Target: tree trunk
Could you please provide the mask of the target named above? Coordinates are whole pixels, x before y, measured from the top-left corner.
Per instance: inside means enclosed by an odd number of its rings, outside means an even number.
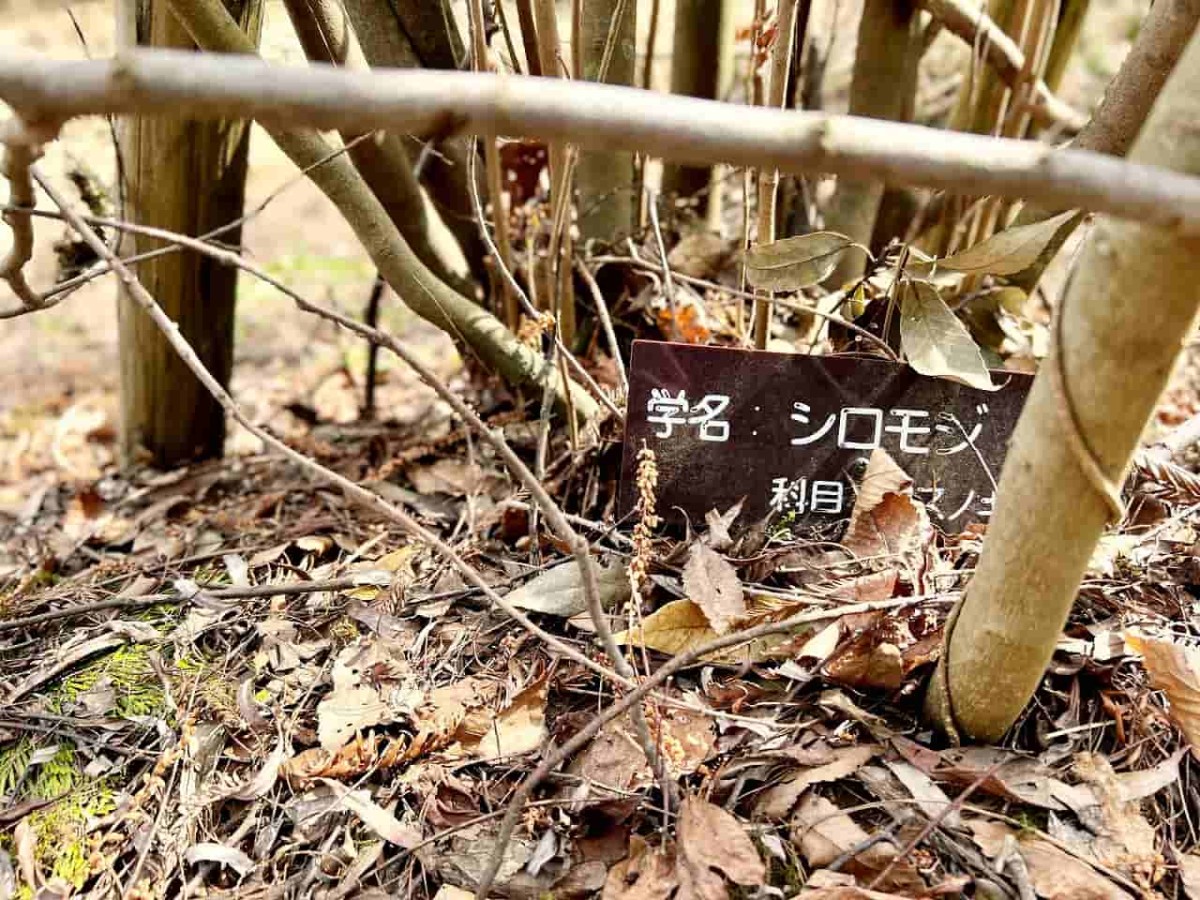
[[[597,410],[594,400],[571,384],[564,384],[547,361],[524,344],[488,311],[440,281],[411,250],[379,201],[343,153],[339,155],[319,131],[312,128],[272,124],[265,128],[280,148],[336,206],[355,233],[378,270],[399,297],[412,310],[470,348],[481,361],[512,384],[551,385],[561,402],[565,391],[572,390],[575,413],[585,420]],[[172,10],[202,47],[210,51],[253,55],[255,50],[218,0],[170,0]]]
[[[373,68],[398,68],[441,67],[452,60],[462,60],[461,40],[447,4],[442,0],[406,0],[400,3],[389,0],[345,0],[344,6],[367,62]],[[446,226],[458,241],[475,279],[482,284],[487,284],[486,252],[473,211],[468,174],[469,143],[460,137],[443,141],[429,157],[421,178]],[[443,38],[438,39],[424,16],[413,11],[425,3],[444,12],[448,30]],[[406,29],[414,16],[424,23],[420,31],[424,37],[419,47]],[[420,145],[406,142],[409,153],[415,158]]]
[[[630,233],[636,204],[633,197],[634,165],[633,154],[598,152],[580,149],[576,170],[580,233],[585,240],[591,238],[610,243]],[[581,62],[580,71],[584,80],[631,86],[635,83],[636,60],[636,1],[632,0],[589,0],[580,6],[580,47],[571,48]],[[601,70],[611,30],[612,34],[612,49],[606,72]]]
[[[391,219],[417,255],[438,277],[462,293],[471,294],[473,288],[462,251],[442,222],[430,220],[421,187],[399,136],[386,132],[375,132],[367,136],[343,132],[342,136],[354,165],[387,211]],[[307,58],[364,72],[369,68],[342,6],[337,0],[284,0],[287,11]]]
[[[122,124],[120,136],[127,207],[123,215],[134,222],[195,236],[231,222],[242,215],[250,129],[246,121],[203,122],[134,117]],[[154,324],[122,290],[118,300],[121,369],[122,451],[126,465],[146,461],[163,468],[222,455],[226,430],[223,409],[178,357]],[[232,369],[237,271],[198,254],[184,250],[147,261],[139,268],[142,279],[214,376],[227,386]],[[119,5],[119,39],[126,45],[195,49],[192,39],[163,2],[130,3]],[[262,0],[230,0],[229,11],[256,45],[261,27]],[[161,242],[128,234],[122,240],[121,255],[131,255],[161,246]],[[240,228],[224,232],[221,240],[234,245],[240,244]]]
[[[674,36],[671,64],[671,90],[674,94],[711,99],[717,99],[721,73],[718,61],[722,59],[723,13],[727,0],[677,0],[675,13]],[[665,166],[663,176],[663,192],[681,198],[693,197],[709,187],[712,169],[672,164]],[[707,198],[701,196],[697,211],[703,215],[707,205]]]
[[[1122,157],[1126,155],[1147,119],[1154,104],[1200,21],[1200,0],[1158,0],[1146,15],[1134,43],[1089,122],[1070,144],[1073,148]],[[1076,220],[1071,220],[1062,226],[1034,264],[1011,279],[1017,285],[1031,292],[1047,266],[1077,226]],[[1027,201],[1012,224],[1020,226],[1042,221],[1062,210]]]
[[[1200,279],[1200,240],[1173,237],[1157,229],[1100,217],[1058,311],[1061,340],[1044,362],[1013,437],[981,559],[955,623],[948,630],[946,650],[926,704],[930,714],[983,741],[999,739],[1015,720],[1042,678],[1110,510],[1102,489],[1104,480],[1119,486],[1195,317]],[[1193,37],[1130,154],[1132,160],[1200,176],[1200,136],[1193,124],[1200,119],[1200,35]]]
[[[859,27],[849,106],[849,114],[898,121],[911,121],[915,101],[918,64],[922,48],[919,11],[913,0],[866,0]],[[883,183],[840,180],[831,207],[826,217],[826,229],[844,234],[863,245],[870,244],[884,188]],[[836,287],[862,275],[865,262],[861,254],[845,254],[829,280]]]

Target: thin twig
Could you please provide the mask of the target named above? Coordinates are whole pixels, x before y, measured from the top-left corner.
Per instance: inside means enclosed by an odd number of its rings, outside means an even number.
[[[610,313],[607,304],[594,275],[582,259],[576,259],[576,268],[592,296],[611,354],[616,366],[619,380],[623,394],[627,396],[629,386],[626,368],[622,359],[619,345]]]
[[[156,324],[182,360],[231,417],[263,442],[312,475],[341,489],[347,496],[395,523],[405,531],[443,556],[469,582],[482,591],[489,600],[555,651],[605,678],[629,685],[633,679],[619,676],[535,624],[521,611],[495,592],[475,568],[470,565],[451,547],[401,509],[380,496],[298,452],[270,432],[253,422],[207,369],[175,325],[136,276],[104,243],[85,219],[71,208],[67,199],[32,166],[31,175],[61,211],[67,222],[99,256],[109,263],[128,291],[130,296]]]
[[[961,0],[921,0],[920,5],[939,22],[969,45],[980,47],[988,64],[1007,85],[1014,88],[1021,83],[1026,65],[1026,56],[1016,43],[987,13],[985,9],[973,6]],[[1027,111],[1044,125],[1056,125],[1074,131],[1080,130],[1087,121],[1087,117],[1056,97],[1040,78],[1032,86]]]
[[[663,287],[670,315],[670,325],[669,334],[672,339],[678,341],[681,336],[678,319],[679,315],[674,283],[660,226],[657,205],[657,198],[653,190],[647,186],[647,207],[657,248],[661,263],[661,271],[663,278]]]
[[[136,597],[115,597],[95,602],[73,605],[60,609],[0,622],[0,633],[26,628],[52,621],[83,616],[111,609],[134,608],[189,601],[192,597],[184,593],[170,594],[155,594]],[[315,581],[222,588],[200,588],[205,596],[217,599],[259,599],[282,595],[302,594],[355,589],[371,583],[358,576]]]
[[[305,181],[313,170],[350,151],[358,143],[369,139],[374,135],[365,133],[337,147],[323,158],[303,168],[285,180],[252,209],[240,216],[197,237],[202,240],[212,240],[244,225],[264,212],[271,203],[295,185]],[[111,271],[108,263],[101,261],[90,269],[74,277],[58,283],[44,293],[47,298],[54,297],[56,304],[62,296]],[[125,265],[132,266],[165,255],[178,252],[184,248],[175,241],[165,246],[122,258]],[[48,215],[59,217],[56,213],[29,210],[29,215]],[[105,225],[104,221],[88,220],[93,224]]]
[[[495,261],[500,272],[516,300],[528,316],[536,321],[542,317],[501,255],[487,228],[486,221],[474,174],[474,158],[476,154],[472,153],[468,158],[469,175],[468,180],[470,197],[484,244]],[[624,414],[613,402],[582,365],[556,332],[554,338],[558,351],[563,357],[572,371],[589,390],[619,422],[624,422]]]
[[[494,447],[542,509],[552,529],[568,545],[581,570],[585,602],[597,634],[617,670],[615,674],[542,629],[488,586],[478,571],[465,562],[450,546],[385,499],[301,454],[264,429],[254,424],[210,373],[170,319],[129,268],[103,243],[88,223],[34,170],[33,175],[75,230],[103,258],[111,264],[133,298],[154,321],[188,367],[228,413],[254,435],[308,471],[340,487],[347,495],[395,522],[444,556],[497,606],[561,654],[605,677],[626,685],[636,682],[636,675],[616,643],[601,600],[597,575],[589,544],[572,527],[539,480],[529,470],[498,431],[488,428],[473,410],[452,391],[427,366],[390,335],[357,323],[334,311],[314,305],[263,273],[259,275],[287,292],[302,309],[321,315],[382,344],[402,359],[455,410],[460,417]],[[640,711],[633,716],[648,761],[655,772],[666,772]],[[207,252],[238,265],[244,265],[235,254],[210,248]],[[671,802],[668,791],[663,802]]]
[[[509,237],[509,224],[505,202],[501,160],[497,146],[497,139],[493,136],[483,138],[484,146],[486,183],[493,212],[493,224],[497,249],[495,256],[497,265],[511,269],[512,253]],[[468,0],[473,67],[475,71],[489,71],[488,48],[484,25],[482,0]],[[516,299],[507,280],[502,280],[500,287],[502,302],[500,311],[507,326],[515,333],[519,328],[519,314]],[[477,184],[472,183],[472,193],[478,190]],[[486,230],[481,221],[481,229]]]
[[[546,776],[590,742],[606,724],[632,709],[648,694],[678,671],[700,661],[711,654],[804,625],[852,614],[897,608],[914,603],[912,598],[845,605],[837,609],[808,611],[775,623],[766,623],[744,631],[725,635],[673,657],[620,700],[615,702],[596,716],[569,740],[547,756],[516,790],[497,833],[491,856],[476,888],[476,899],[485,900],[503,861],[506,848],[519,821],[527,799]]]

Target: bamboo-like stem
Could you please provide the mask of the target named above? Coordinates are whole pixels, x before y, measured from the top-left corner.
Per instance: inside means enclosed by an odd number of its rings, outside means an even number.
[[[587,147],[576,147],[574,167],[578,229],[582,241],[593,239],[612,246],[632,231],[636,202],[633,194],[634,160],[630,153],[597,152]],[[573,47],[577,79],[630,86],[635,83],[636,57],[636,0],[590,0],[579,10],[577,43]]]
[[[918,66],[921,52],[920,11],[912,0],[865,0],[859,25],[849,104],[850,114],[897,121],[911,121],[916,99]],[[884,191],[884,184],[839,179],[836,192],[825,217],[825,228],[844,234],[861,245],[870,245]],[[844,254],[828,280],[835,289],[863,275],[865,261],[861,254]]]
[[[980,46],[989,66],[1004,83],[1010,86],[1018,84],[1025,65],[1025,55],[1017,44],[985,11],[977,9],[963,0],[921,0],[921,6],[950,31],[972,46]],[[1078,131],[1087,121],[1085,116],[1056,97],[1042,80],[1038,80],[1033,86],[1028,112],[1040,124]]]
[[[532,76],[538,76],[542,74],[535,20],[532,4],[534,0],[516,0],[518,19],[526,61],[526,72]]]
[[[569,321],[564,322],[564,305],[558,291],[559,285],[558,273],[561,253],[560,222],[565,223],[571,193],[570,164],[567,142],[553,139],[548,144],[551,216],[548,248],[544,267],[538,267],[542,274],[539,292],[546,307],[555,312],[562,339],[569,345],[573,339],[574,323],[573,303],[568,314]],[[533,0],[536,22],[537,46],[543,77],[558,79],[563,72],[555,0]]]
[[[791,61],[796,11],[800,0],[784,0],[779,5],[775,42],[772,51],[767,106],[773,109],[782,109],[785,104],[789,69]],[[776,167],[760,168],[758,175],[757,243],[764,244],[774,240],[775,216],[779,171]],[[763,300],[756,300],[754,308],[754,344],[757,349],[765,349],[768,341],[772,304]]]
[[[722,15],[727,0],[676,0],[673,49],[671,57],[671,91],[677,95],[717,99],[720,74],[721,43],[724,27]],[[682,198],[693,197],[711,185],[711,171],[709,167],[684,167],[667,164],[664,168],[662,186],[664,195]],[[708,198],[701,197],[699,212],[704,212]]]
[[[431,228],[421,187],[400,137],[391,133],[375,133],[359,141],[360,135],[344,131],[341,136],[357,169],[414,251],[437,276],[460,292],[469,293],[472,289],[467,270],[467,262],[459,248],[446,231],[442,241],[434,240],[435,231]],[[311,60],[345,67],[355,71],[368,71],[369,67],[352,27],[339,0],[285,0],[285,7],[307,57]]]
[[[1036,197],[1043,203],[1061,208],[1080,208],[1153,224],[1175,233],[1200,234],[1200,178],[1093,153],[904,124],[809,111],[773,110],[658,94],[614,86],[478,73],[376,70],[368,75],[315,65],[303,69],[278,67],[250,57],[140,50],[112,60],[55,61],[14,53],[0,57],[0,96],[31,122],[96,114],[137,114],[202,118],[252,117],[275,129],[283,121],[323,128],[369,130],[381,128],[416,134],[445,133],[448,122],[465,131],[584,143],[606,149],[639,150],[669,159],[700,164],[718,162],[797,173],[821,172],[865,179],[875,178],[961,193],[967,191],[1014,197]]]
[[[1065,0],[1056,25],[1044,72],[1044,81],[1051,91],[1058,91],[1070,59],[1073,54],[1090,5],[1090,0]]]
[[[498,264],[512,272],[513,260],[509,232],[508,209],[504,194],[502,167],[495,136],[484,136],[483,139],[488,197],[492,210],[494,235],[499,257]],[[468,7],[470,23],[473,66],[475,71],[489,71],[488,52],[483,15],[482,0],[469,0]],[[516,297],[507,281],[500,278],[501,307],[505,321],[511,331],[517,332],[520,325],[520,316]]]

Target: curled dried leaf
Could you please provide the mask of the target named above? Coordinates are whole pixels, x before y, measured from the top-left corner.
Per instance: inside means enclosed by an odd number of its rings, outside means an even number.
[[[1058,231],[1072,219],[1083,215],[1072,210],[1039,222],[1007,229],[967,249],[938,261],[939,267],[965,273],[1001,275],[1012,275],[1023,271],[1035,263],[1043,252],[1052,244]]]
[[[902,347],[910,365],[920,374],[946,378],[982,390],[991,391],[999,389],[993,382],[978,346],[964,325],[941,298],[935,286],[927,281],[906,279],[901,288],[901,337]]]
[[[843,254],[853,250],[864,250],[847,236],[834,232],[817,232],[758,245],[749,249],[746,264],[746,279],[755,288],[777,291],[793,291],[819,284],[831,275]]]

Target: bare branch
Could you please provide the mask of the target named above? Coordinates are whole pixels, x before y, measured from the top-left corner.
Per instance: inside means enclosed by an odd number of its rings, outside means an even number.
[[[615,702],[595,717],[569,740],[544,758],[537,768],[527,777],[514,794],[496,837],[489,863],[480,878],[475,895],[478,900],[485,900],[503,861],[505,848],[519,820],[529,796],[550,773],[589,743],[606,724],[633,708],[647,695],[677,672],[702,660],[709,655],[771,635],[789,631],[799,626],[864,612],[898,608],[921,601],[919,597],[869,602],[801,613],[778,622],[764,624],[739,632],[730,633],[673,657],[620,700]]]
[[[2,219],[12,230],[12,245],[9,252],[0,262],[0,279],[8,283],[20,305],[0,312],[0,319],[10,318],[46,308],[56,302],[39,295],[29,284],[23,267],[33,258],[34,237],[31,217],[12,211],[6,211]],[[9,206],[30,209],[37,204],[29,168],[41,154],[41,144],[33,135],[27,132],[18,119],[3,124],[9,126],[0,130],[3,152],[0,162],[0,173],[9,181]]]
[[[1128,54],[1107,88],[1104,97],[1090,120],[1072,143],[1074,148],[1125,157],[1135,140],[1168,78],[1200,21],[1200,2],[1196,0],[1161,0],[1152,5]]]
[[[653,93],[626,87],[479,73],[377,70],[365,75],[314,65],[303,69],[278,67],[254,58],[140,50],[108,61],[55,61],[9,53],[0,59],[0,97],[28,117],[120,113],[216,118],[242,116],[277,124],[305,122],[317,127],[443,134],[450,126],[469,131],[573,142],[601,149],[626,149],[695,164],[719,162],[798,173],[818,171],[854,178],[902,182],[954,192],[1037,198],[1042,204],[1103,212],[1189,234],[1200,234],[1200,178],[1081,151],[898,123],[806,111],[770,110]]]
[[[388,216],[379,199],[344,156],[336,156],[310,171],[312,180],[338,208],[389,285],[412,310],[462,342],[488,366],[513,384],[552,385],[560,401],[575,385],[561,383],[556,372],[487,311],[443,282],[420,260]],[[169,0],[173,11],[200,47],[217,53],[211,56],[189,53],[189,66],[200,59],[211,58],[223,68],[239,63],[256,61],[255,49],[218,0]],[[317,129],[287,123],[267,127],[273,139],[298,166],[305,167],[330,156],[331,145]],[[570,400],[584,419],[590,419],[596,408],[588,396],[580,391]],[[343,74],[374,81],[373,73],[353,73],[335,69],[330,74]],[[358,128],[348,123],[343,130],[355,132],[376,130],[371,126]],[[442,79],[453,73],[425,73]]]
[[[1017,87],[1022,81],[1026,63],[1025,55],[1012,38],[981,8],[972,7],[962,0],[921,0],[921,6],[950,31],[972,46],[983,46],[988,64],[1009,87]],[[1087,117],[1056,97],[1042,80],[1038,80],[1032,89],[1029,113],[1043,125],[1057,126],[1078,132],[1087,123]]]
[[[621,356],[620,348],[607,304],[594,275],[583,260],[577,260],[575,267],[591,294],[613,359],[617,368],[618,376],[622,391],[627,396],[629,387],[625,366]]]
[[[72,208],[66,198],[33,167],[30,174],[61,211],[65,219],[97,255],[106,261],[122,281],[132,299],[155,323],[198,380],[208,389],[230,416],[266,445],[282,455],[308,473],[340,489],[351,499],[391,521],[416,539],[429,546],[442,556],[471,584],[482,592],[487,599],[553,650],[603,677],[628,686],[633,680],[618,675],[539,627],[486,583],[478,571],[464,560],[453,548],[406,513],[377,494],[305,456],[265,429],[253,422],[207,369],[175,325],[132,271],[99,237],[86,219]],[[238,259],[237,254],[197,242],[219,258]]]

